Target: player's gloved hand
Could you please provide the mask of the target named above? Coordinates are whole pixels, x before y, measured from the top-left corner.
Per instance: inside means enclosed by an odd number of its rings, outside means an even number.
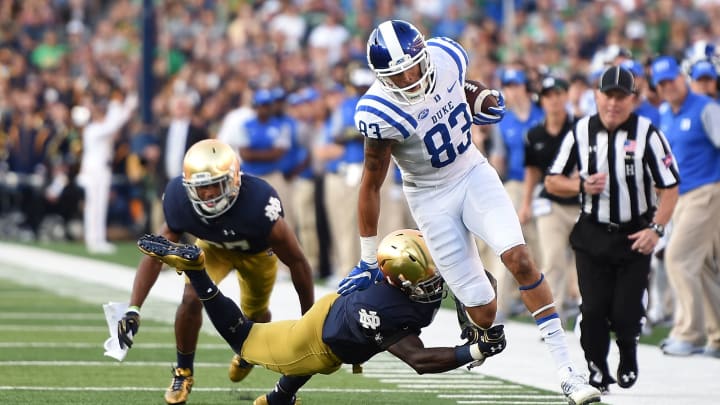
[[[140,321],[140,313],[135,309],[129,309],[118,323],[118,337],[121,350],[126,347],[131,348],[133,343],[133,338],[138,332]]]
[[[470,340],[467,344],[471,345],[471,352],[475,361],[468,365],[468,369],[482,365],[486,358],[499,354],[505,349],[507,344],[504,332],[504,325],[496,325],[486,330],[476,326],[473,328],[466,328],[461,337]]]
[[[505,103],[504,98],[501,92],[493,88],[488,96],[494,96],[497,100],[497,106],[488,108],[488,112],[486,113],[481,111],[476,113],[472,118],[475,125],[483,125],[494,124],[501,121],[504,116],[505,112]]]
[[[370,285],[380,281],[383,279],[383,274],[378,267],[378,262],[368,263],[361,260],[353,269],[339,284],[337,294],[346,295],[356,290],[362,290],[368,288]]]

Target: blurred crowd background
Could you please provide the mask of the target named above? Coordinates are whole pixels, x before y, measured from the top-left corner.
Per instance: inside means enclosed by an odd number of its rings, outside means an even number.
[[[35,240],[84,240],[85,185],[109,169],[110,191],[100,205],[106,209],[107,240],[131,239],[154,229],[162,219],[156,205],[168,176],[179,175],[182,147],[173,162],[163,157],[177,151],[162,141],[182,123],[189,136],[218,137],[233,144],[240,126],[273,104],[272,114],[296,121],[299,135],[279,146],[290,155],[295,147],[305,150],[280,172],[285,183],[300,179],[311,182],[313,199],[295,205],[314,212],[321,255],[331,243],[332,219],[324,192],[340,189],[324,181],[340,171],[346,184],[352,186],[362,157],[347,151],[355,131],[342,106],[368,84],[365,54],[367,36],[378,23],[393,18],[409,20],[429,37],[446,35],[460,42],[470,54],[468,76],[500,89],[503,75],[509,68],[520,71],[529,100],[536,102],[543,78],[549,74],[569,81],[568,108],[577,117],[594,112],[584,103],[597,75],[618,57],[631,58],[646,67],[652,58],[665,53],[687,61],[720,41],[720,0],[619,0],[615,1],[549,0],[271,0],[264,1],[220,0],[154,0],[156,48],[152,62],[152,95],[142,91],[142,0],[0,0],[0,239]],[[492,156],[494,127],[477,129],[476,145]],[[346,214],[356,208],[341,192],[331,204]],[[402,200],[395,175],[387,188],[393,202]],[[329,275],[328,258],[319,256],[314,264],[322,275]],[[96,171],[87,162],[82,176],[83,159],[95,159],[103,169]],[[87,248],[101,253],[112,249],[101,243]],[[143,97],[151,97],[150,110],[138,108]],[[389,216],[407,224],[407,217],[391,210]],[[95,142],[106,142],[108,146],[95,153]],[[645,96],[657,105],[650,85]],[[348,253],[350,266],[349,270],[359,256]],[[83,133],[95,124],[94,137]],[[292,219],[305,216],[296,209]]]

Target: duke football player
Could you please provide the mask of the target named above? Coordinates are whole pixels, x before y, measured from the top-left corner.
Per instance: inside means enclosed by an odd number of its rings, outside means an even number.
[[[203,269],[208,260],[207,253],[197,246],[172,243],[161,236],[147,235],[138,240],[139,249],[151,257],[155,257],[180,271],[184,271],[197,293],[216,329],[243,360],[283,374],[273,391],[254,400],[255,405],[290,405],[296,403],[296,392],[315,374],[330,374],[339,369],[342,364],[361,364],[380,352],[388,351],[409,365],[419,373],[441,373],[472,362],[481,361],[502,351],[506,345],[502,324],[485,331],[476,341],[459,346],[426,348],[419,336],[421,329],[430,324],[439,307],[444,294],[444,282],[436,270],[422,236],[418,231],[406,229],[393,232],[384,238],[378,249],[377,259],[384,279],[366,289],[345,295],[329,294],[320,299],[298,320],[273,322],[260,324],[249,320],[232,300],[226,297]]]
[[[298,294],[302,314],[309,310],[314,300],[311,269],[294,234],[283,218],[283,207],[275,190],[263,180],[240,172],[240,158],[230,146],[213,139],[196,143],[186,153],[183,164],[183,175],[171,180],[164,191],[163,206],[166,221],[159,234],[176,243],[185,232],[197,238],[195,243],[204,253],[204,266],[210,279],[218,283],[235,268],[240,288],[240,305],[245,316],[255,322],[270,322],[269,298],[275,282],[279,259],[289,267],[293,283]],[[165,401],[169,404],[185,403],[194,383],[193,368],[195,351],[202,319],[202,306],[194,289],[187,279],[182,299],[177,311],[175,325],[177,352],[177,365],[173,371],[173,379],[165,394]],[[138,331],[140,320],[140,308],[158,277],[162,262],[146,256],[139,265],[135,278],[128,311],[118,325],[118,334],[121,346],[131,346]],[[242,380],[251,370],[251,365],[234,356],[229,367],[229,378],[236,382]]]
[[[469,107],[465,87],[469,58],[463,47],[452,39],[440,37],[427,40],[411,23],[399,20],[389,20],[381,23],[370,35],[367,45],[368,64],[378,78],[358,103],[355,116],[356,127],[365,138],[365,160],[358,201],[358,218],[361,241],[361,261],[340,284],[338,291],[343,294],[370,285],[373,278],[364,275],[381,275],[376,260],[380,191],[392,158],[399,167],[403,181],[403,190],[414,219],[426,239],[428,248],[445,282],[462,304],[469,319],[482,331],[491,327],[495,319],[497,307],[496,295],[486,274],[474,242],[474,236],[481,238],[499,255],[520,286],[522,299],[535,320],[556,366],[563,392],[572,404],[583,404],[600,401],[600,393],[577,371],[570,358],[564,332],[554,304],[551,290],[529,255],[516,212],[496,172],[471,141],[471,124],[492,124],[501,121],[505,111],[502,94],[496,91],[487,91]],[[485,103],[485,97],[496,97],[496,103]],[[475,105],[488,105],[487,110],[476,111]]]

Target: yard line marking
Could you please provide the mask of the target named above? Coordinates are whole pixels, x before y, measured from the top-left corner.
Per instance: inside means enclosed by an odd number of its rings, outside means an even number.
[[[93,367],[97,366],[102,367],[114,366],[118,367],[122,366],[145,367],[166,367],[171,363],[167,361],[159,362],[146,362],[142,361],[132,362],[118,362],[108,359],[108,361],[0,361],[0,366],[49,366],[58,367],[89,366]],[[226,368],[229,364],[226,362],[219,363],[203,362],[195,362],[195,368],[202,367],[221,367]]]
[[[107,333],[108,329],[107,325],[103,326],[92,326],[68,324],[60,325],[31,325],[9,324],[3,324],[2,327],[3,331],[13,331],[28,332],[32,331],[39,332],[55,332],[59,331],[64,332],[82,332]],[[173,326],[168,326],[143,326],[142,331],[145,332],[173,332]]]
[[[102,342],[96,343],[62,342],[0,342],[0,348],[81,348],[95,348],[104,346]],[[177,345],[169,343],[135,343],[132,349],[175,349]],[[231,350],[227,344],[199,344],[197,349],[206,350]]]
[[[57,387],[49,386],[0,386],[0,391],[26,390],[27,391],[92,391],[103,392],[126,391],[135,391],[146,392],[163,391],[167,387],[139,387],[135,386],[121,387],[75,387],[61,386]],[[412,390],[391,389],[383,388],[323,388],[303,387],[301,392],[334,393],[423,393],[436,394],[448,391],[430,389]],[[258,387],[229,387],[193,387],[193,392],[225,392],[229,391],[244,392],[267,392],[268,386]]]
[[[468,383],[466,384],[447,384],[441,386],[446,386],[453,389],[466,389],[470,390],[475,388],[476,390],[480,388],[480,383]],[[428,386],[428,384],[394,384],[401,388],[414,389],[418,389],[423,388]],[[502,386],[498,386],[500,387],[495,388],[502,388]]]
[[[526,394],[514,394],[504,393],[502,394],[439,394],[438,397],[448,399],[559,399],[563,397],[559,394],[555,395],[541,394],[534,394],[530,395]]]
[[[455,383],[446,379],[436,379],[430,376],[425,376],[416,378],[412,378],[412,376],[408,376],[407,378],[401,379],[380,379],[379,381],[383,383],[402,384],[437,384],[446,385],[453,384]],[[471,383],[485,385],[505,385],[505,381],[500,381],[492,380],[482,381],[478,379],[465,379],[454,384],[458,384],[464,384]]]
[[[454,375],[447,375],[444,374],[425,375],[419,378],[427,378],[435,380],[450,380],[454,381],[461,380],[468,380],[473,381],[484,380],[483,376],[476,374],[472,374],[466,373]],[[415,380],[419,377],[416,373],[374,373],[363,370],[363,375],[380,379],[387,379],[391,378],[395,381],[404,378],[409,378]],[[496,380],[488,380],[492,382]]]
[[[65,320],[69,319],[76,320],[105,320],[101,313],[49,313],[27,312],[6,312],[4,313],[0,313],[0,319],[33,319],[42,320],[49,319],[47,320],[61,319]]]
[[[523,405],[556,405],[561,404],[565,405],[567,403],[564,401],[559,399],[556,401],[525,401],[517,403]],[[458,404],[468,405],[475,404],[491,404],[495,405],[499,403],[497,399],[487,399],[489,400],[465,401],[457,401]],[[517,404],[514,402],[510,402],[508,403]]]

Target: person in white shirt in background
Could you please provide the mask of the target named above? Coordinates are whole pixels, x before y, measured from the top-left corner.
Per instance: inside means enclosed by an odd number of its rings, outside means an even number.
[[[85,190],[84,223],[84,237],[86,248],[90,253],[99,254],[107,254],[115,252],[115,246],[107,242],[107,214],[112,175],[111,166],[114,153],[113,149],[116,133],[127,123],[138,104],[137,95],[128,95],[123,102],[115,100],[108,101],[103,99],[89,101],[90,116],[89,121],[82,131],[83,147],[78,183]]]

